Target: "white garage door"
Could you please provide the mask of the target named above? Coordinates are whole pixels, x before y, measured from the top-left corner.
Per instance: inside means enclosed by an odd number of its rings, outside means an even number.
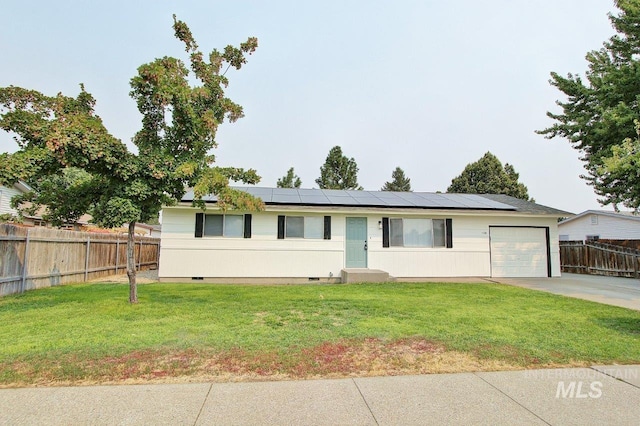
[[[548,277],[548,270],[546,228],[504,227],[490,227],[491,273],[492,277]]]

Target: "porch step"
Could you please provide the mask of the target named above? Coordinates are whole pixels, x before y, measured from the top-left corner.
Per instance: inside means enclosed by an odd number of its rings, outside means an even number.
[[[381,270],[362,268],[348,268],[346,269],[342,269],[341,273],[342,283],[354,283],[367,282],[372,283],[389,282],[393,280],[389,277],[389,273]]]

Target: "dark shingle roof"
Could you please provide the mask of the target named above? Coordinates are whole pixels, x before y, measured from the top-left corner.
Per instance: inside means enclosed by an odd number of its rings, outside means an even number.
[[[564,216],[571,214],[547,207],[512,197],[500,195],[460,194],[416,192],[399,192],[313,189],[281,188],[251,187],[236,187],[262,199],[266,205],[289,205],[359,207],[392,208],[442,209],[467,210],[512,211],[528,213]],[[194,196],[193,191],[188,191],[182,199],[183,202],[192,202]],[[213,194],[203,198],[204,201],[213,203],[218,200]]]
[[[573,213],[568,212],[549,207],[532,202],[501,194],[482,194],[482,197],[498,202],[510,205],[516,208],[518,212],[537,214],[557,215],[559,217],[573,216]]]

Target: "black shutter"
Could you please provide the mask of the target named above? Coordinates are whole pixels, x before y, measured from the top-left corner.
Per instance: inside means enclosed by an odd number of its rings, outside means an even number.
[[[284,239],[285,235],[285,216],[278,216],[278,229],[277,238],[280,239]]]
[[[203,235],[204,215],[204,213],[196,213],[195,228],[195,237],[200,239]]]
[[[324,239],[326,240],[330,240],[331,238],[331,216],[324,216]]]
[[[251,229],[252,221],[252,215],[250,214],[245,214],[244,217],[244,238],[251,238],[252,234],[252,227]]]
[[[445,226],[446,230],[446,248],[452,248],[453,246],[452,233],[452,219],[447,219],[445,220],[446,224]]]
[[[383,233],[382,237],[382,241],[383,247],[387,248],[390,246],[389,243],[389,218],[382,217],[382,233]]]

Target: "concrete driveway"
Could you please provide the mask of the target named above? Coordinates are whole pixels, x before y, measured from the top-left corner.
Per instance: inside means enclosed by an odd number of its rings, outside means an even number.
[[[640,310],[640,280],[625,278],[563,273],[562,277],[552,278],[492,278],[491,281],[558,294],[636,310]]]

